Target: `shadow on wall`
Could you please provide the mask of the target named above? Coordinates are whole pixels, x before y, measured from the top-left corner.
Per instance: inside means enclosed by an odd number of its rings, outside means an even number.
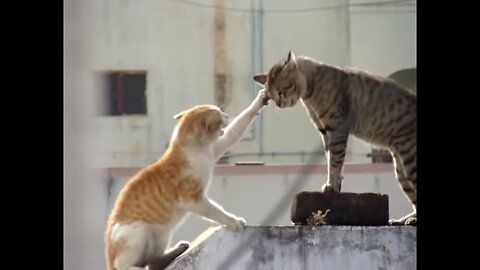
[[[414,91],[416,94],[416,68],[410,68],[406,69],[398,70],[387,77],[391,79],[403,86]],[[392,163],[392,158],[390,152],[386,150],[380,149],[372,149],[372,163]]]

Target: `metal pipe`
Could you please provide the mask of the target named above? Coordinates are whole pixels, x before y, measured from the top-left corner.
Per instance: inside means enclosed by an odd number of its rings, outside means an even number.
[[[263,17],[263,0],[259,0],[259,10],[258,14],[259,18],[259,54],[258,58],[259,64],[259,72],[263,72],[263,56],[264,58],[263,51],[263,26],[264,22]],[[264,118],[263,114],[259,114],[258,125],[258,142],[260,155],[262,155],[264,151],[263,136],[264,138],[263,132],[264,124]]]
[[[251,61],[251,71],[254,75],[256,71],[256,29],[255,16],[255,12],[251,12],[250,15],[250,23],[251,27],[250,34],[250,41]],[[256,138],[256,123],[251,127],[252,131],[252,132],[250,136],[247,135],[243,136],[242,141],[248,141],[255,140]],[[256,96],[256,85],[252,78],[251,82],[252,86],[251,87],[251,100],[253,100]],[[251,2],[253,11],[255,8],[255,4],[256,0],[252,0]]]

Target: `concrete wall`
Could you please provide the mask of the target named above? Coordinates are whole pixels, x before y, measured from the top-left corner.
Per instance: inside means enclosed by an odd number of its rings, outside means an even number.
[[[398,5],[372,6],[354,6],[350,7],[350,52],[351,58],[350,65],[355,66],[386,77],[397,71],[408,68],[416,68],[416,8],[413,2]],[[352,151],[358,155],[366,154],[371,152],[371,148],[369,145],[362,143],[356,138],[352,138],[351,143]],[[350,0],[351,4],[365,3],[361,0]],[[385,2],[380,0],[367,2]]]
[[[354,6],[350,8],[350,39],[351,61],[350,65],[357,66],[385,77],[401,69],[416,67],[416,9],[413,1],[402,5],[388,5],[380,7],[376,6]],[[352,4],[366,2],[361,0],[351,0]]]
[[[296,226],[294,227],[247,227],[243,232],[234,232],[223,229],[213,229],[206,232],[193,242],[191,248],[169,266],[167,270],[180,269],[227,269],[238,270],[249,269],[253,270],[262,269],[282,270],[299,269],[309,270],[318,269],[366,270],[375,269],[416,269],[416,227],[366,227],[332,226],[313,227],[307,226]]]
[[[103,234],[105,223],[103,212],[107,207],[105,182],[94,170],[94,166],[98,163],[96,159],[97,155],[97,144],[92,116],[99,98],[96,94],[98,89],[94,79],[91,75],[91,56],[92,44],[87,41],[91,39],[89,30],[94,27],[93,21],[90,17],[92,13],[90,0],[75,1],[71,0],[65,0],[65,72],[65,85],[64,95],[65,121],[64,144],[65,148],[64,163],[64,265],[64,269],[73,270],[98,269],[104,269],[105,265],[103,255]]]
[[[265,71],[291,50],[340,66],[355,66],[386,76],[400,69],[416,67],[415,44],[415,7],[411,5],[356,6],[360,1],[336,0],[326,1],[304,0],[295,2],[279,0],[226,1],[222,0],[202,1],[200,6],[176,1],[160,1],[152,0],[138,1],[128,0],[124,1],[104,0],[94,2],[91,17],[94,34],[92,38],[92,70],[98,71],[113,70],[147,70],[147,116],[100,117],[96,119],[97,135],[102,142],[99,152],[101,159],[100,166],[142,166],[154,160],[164,151],[174,124],[172,116],[183,109],[201,103],[216,103],[215,94],[219,87],[215,82],[215,75],[220,69],[225,76],[225,98],[223,103],[228,114],[237,115],[252,99],[258,89],[251,78],[253,74]],[[233,156],[229,162],[248,159],[260,159],[273,163],[293,163],[303,162],[300,152],[323,151],[318,133],[313,127],[302,105],[287,109],[280,109],[271,104],[256,121],[243,140],[231,149]],[[371,152],[371,146],[353,138],[349,142],[346,161],[363,162],[371,161],[365,155]],[[329,9],[317,9],[320,7],[338,7]],[[214,9],[212,5],[227,9]],[[248,12],[253,9],[265,12]],[[355,6],[346,7],[350,3]]]

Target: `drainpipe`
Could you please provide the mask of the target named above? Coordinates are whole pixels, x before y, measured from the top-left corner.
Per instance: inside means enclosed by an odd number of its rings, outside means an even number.
[[[251,25],[251,62],[253,75],[264,71],[263,62],[263,0],[252,0]],[[252,128],[252,136],[244,139],[257,139],[258,145],[258,150],[261,155],[264,151],[263,138],[263,127],[264,117],[261,113]],[[253,78],[250,78],[252,82],[252,99],[256,97],[258,93],[258,86],[253,80]]]
[[[254,11],[255,10],[255,0],[251,0],[252,12],[250,14],[250,41],[251,63],[251,71],[253,76],[256,72],[256,22],[255,17],[256,15]],[[255,121],[251,128],[252,131],[250,136],[245,136],[241,139],[245,141],[255,140],[256,136],[256,132],[258,129],[258,123]],[[257,90],[257,86],[253,79],[254,78],[249,78],[251,81],[251,101],[256,97]]]
[[[264,67],[263,66],[263,57],[264,59],[263,50],[263,23],[264,25],[263,16],[263,0],[259,0],[259,10],[258,14],[259,18],[259,22],[258,27],[259,25],[259,54],[258,58],[259,64],[259,72],[263,72]],[[264,150],[263,139],[264,118],[263,114],[260,114],[259,117],[258,121],[259,131],[258,138],[259,150],[260,154],[263,154]]]

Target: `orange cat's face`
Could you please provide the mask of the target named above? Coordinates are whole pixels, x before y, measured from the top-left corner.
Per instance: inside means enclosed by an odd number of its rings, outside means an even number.
[[[204,142],[208,143],[216,139],[223,134],[223,129],[228,123],[228,115],[222,112],[218,107],[211,105],[199,105],[181,112],[173,117],[179,121],[176,127],[176,139],[181,140],[187,139],[188,140],[194,139],[196,141]]]

